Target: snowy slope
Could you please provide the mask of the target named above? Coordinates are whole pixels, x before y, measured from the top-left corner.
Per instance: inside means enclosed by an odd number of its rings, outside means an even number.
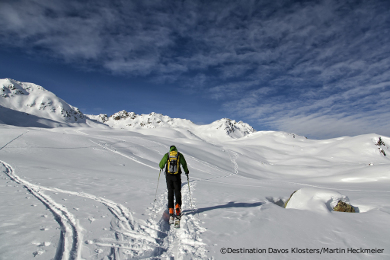
[[[390,138],[382,136],[379,144],[379,136],[374,134],[325,140],[312,140],[282,132],[256,132],[245,138],[224,140],[216,138],[212,143],[188,133],[188,129],[158,128],[151,129],[135,128],[131,130],[64,127],[48,129],[0,125],[0,199],[4,202],[0,206],[0,259],[302,259],[390,259],[390,228],[388,224],[390,213],[390,160],[382,152],[389,154]],[[184,215],[181,229],[173,229],[166,222],[166,190],[163,174],[159,181],[156,203],[154,201],[158,180],[158,163],[171,144],[176,144],[187,160],[190,171],[190,191],[183,175],[182,186]],[[351,203],[358,213],[333,212],[328,208],[339,197]],[[292,192],[300,189],[301,200],[295,201],[286,209],[279,206],[288,199]]]
[[[51,92],[38,85],[31,83],[21,82],[11,79],[0,79],[0,106],[5,110],[9,109],[44,119],[43,122],[49,123],[54,121],[53,126],[63,123],[86,123],[86,117],[80,112],[78,108],[71,106]],[[4,121],[5,116],[2,115],[0,120]],[[12,118],[10,119],[8,115],[6,120],[12,120]]]

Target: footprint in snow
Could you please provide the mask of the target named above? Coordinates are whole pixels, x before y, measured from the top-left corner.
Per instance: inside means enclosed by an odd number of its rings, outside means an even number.
[[[133,253],[133,252],[129,250],[125,250],[123,253],[127,255],[132,255]]]
[[[51,245],[51,242],[33,242],[31,243],[39,247],[46,247]]]
[[[46,252],[44,251],[46,250],[39,250],[35,252],[34,251],[33,256],[36,257],[37,255],[41,255]]]

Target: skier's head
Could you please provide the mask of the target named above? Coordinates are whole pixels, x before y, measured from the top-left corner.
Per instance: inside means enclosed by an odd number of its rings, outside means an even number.
[[[175,145],[171,145],[170,147],[170,151],[172,151],[177,150]]]

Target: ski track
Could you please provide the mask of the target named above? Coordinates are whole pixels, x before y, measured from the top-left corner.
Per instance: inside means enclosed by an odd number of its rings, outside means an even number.
[[[54,259],[69,260],[81,260],[83,229],[74,215],[69,212],[65,206],[57,203],[49,196],[43,192],[61,193],[93,200],[106,206],[114,217],[111,221],[111,230],[114,234],[114,239],[98,238],[91,241],[86,241],[86,244],[93,244],[99,248],[108,248],[108,257],[113,260],[130,259],[167,259],[207,259],[207,251],[200,235],[205,231],[196,215],[192,214],[194,209],[187,210],[194,201],[190,197],[188,186],[184,182],[182,190],[182,194],[184,214],[181,220],[181,227],[177,229],[170,225],[163,217],[159,217],[167,208],[166,200],[167,192],[160,195],[151,212],[155,216],[145,221],[135,221],[129,209],[122,205],[106,199],[91,194],[41,186],[33,184],[19,177],[10,165],[0,160],[5,169],[4,173],[13,181],[23,186],[52,212],[61,229],[60,241]],[[134,157],[126,155],[90,139],[88,140],[107,150],[146,166],[150,168],[157,169],[138,160]],[[227,173],[227,175],[215,177],[211,179],[227,177],[233,174],[210,164],[205,165],[216,170]],[[4,145],[1,149],[25,134],[25,132]],[[234,165],[236,157],[234,151],[230,157]],[[193,192],[197,181],[190,183]],[[105,251],[97,248],[94,252],[103,252]],[[201,161],[193,157],[194,161]],[[237,173],[238,165],[234,171]],[[156,152],[161,153],[156,148]],[[161,144],[154,142],[160,146]]]
[[[160,249],[152,259],[211,259],[207,257],[207,251],[205,245],[200,237],[201,234],[207,230],[201,227],[200,220],[193,214],[194,210],[190,208],[191,200],[188,187],[185,182],[182,185],[182,203],[183,215],[181,219],[180,228],[175,228],[167,222],[169,217],[167,210],[167,191],[160,195],[158,200],[150,211],[150,215],[154,214],[154,217],[147,220],[148,222],[158,226],[164,235],[159,242]],[[190,183],[191,191],[193,191],[195,187],[196,183]]]
[[[10,165],[0,160],[5,168],[4,173],[13,181],[24,186],[28,191],[50,209],[61,227],[60,246],[54,259],[69,260],[76,260],[81,259],[82,239],[82,232],[83,228],[79,225],[77,219],[64,206],[57,203],[43,192],[46,191],[71,195],[93,200],[105,205],[114,217],[111,222],[111,230],[114,234],[115,239],[99,238],[87,242],[101,248],[109,248],[109,257],[114,260],[129,259],[142,259],[146,258],[157,259],[164,259],[167,257],[177,259],[207,259],[205,246],[199,235],[206,230],[201,227],[199,219],[193,214],[186,214],[192,210],[185,210],[185,214],[181,219],[181,229],[176,229],[170,226],[163,217],[155,218],[166,210],[166,202],[167,192],[159,196],[159,200],[155,205],[152,211],[156,215],[154,219],[148,219],[145,224],[135,220],[127,207],[104,198],[98,197],[88,193],[69,191],[57,188],[50,188],[36,185],[22,179],[18,176]],[[184,183],[182,191],[183,204],[183,208],[189,208],[191,198],[188,190],[188,186]],[[193,182],[190,188],[194,189],[195,185]]]
[[[203,161],[191,156],[190,157],[194,160],[201,163],[206,166],[226,174],[224,175],[208,178],[197,178],[195,177],[193,178],[195,182],[202,181],[212,181],[218,183],[224,183],[222,182],[218,182],[213,180],[224,178],[226,178],[234,175],[242,177],[245,177],[240,175],[239,176],[238,165],[236,161],[239,156],[239,154],[231,150],[227,150],[231,163],[232,161],[233,167],[233,172],[230,172],[219,168],[218,166],[203,162]],[[211,174],[211,173],[195,167],[195,169],[198,169],[199,171],[206,172],[206,173]]]
[[[91,242],[98,247],[110,249],[109,257],[114,260],[126,259],[130,258],[137,259],[149,258],[156,259],[168,258],[181,259],[207,259],[205,246],[199,235],[206,230],[201,227],[199,219],[192,213],[194,209],[184,210],[184,214],[181,220],[181,226],[178,230],[169,225],[163,217],[157,217],[167,209],[166,201],[167,192],[161,195],[151,211],[155,216],[143,224],[136,222],[128,209],[122,205],[106,199],[82,192],[76,192],[64,190],[57,188],[49,188],[32,184],[18,177],[10,165],[2,162],[6,170],[6,174],[14,181],[25,186],[27,190],[46,205],[53,213],[62,229],[61,244],[62,249],[58,251],[56,259],[80,259],[82,237],[81,232],[82,228],[78,225],[74,216],[63,206],[58,204],[48,196],[43,193],[43,191],[66,194],[90,199],[105,205],[115,218],[111,222],[111,229],[114,233],[115,239],[96,239]],[[197,181],[209,181],[213,179],[223,178],[238,174],[237,153],[227,149],[230,160],[233,164],[234,172],[229,172],[191,156],[192,159],[203,164],[208,168],[225,173],[225,175],[206,179],[200,179],[193,181],[190,185],[193,191]],[[158,169],[136,159],[135,157],[124,154],[104,144],[88,139],[93,143],[107,150],[153,169]],[[184,184],[184,188],[182,189],[183,209],[190,207],[191,201],[188,186]],[[23,133],[6,144],[3,148],[10,143],[23,135]],[[161,153],[158,149],[152,150]],[[162,144],[154,142],[159,146]],[[140,145],[148,149],[145,145]],[[122,142],[127,142],[121,139]]]
[[[218,166],[210,164],[194,157],[189,155],[190,158],[196,161],[201,163],[206,166],[215,170],[225,173],[225,175],[221,176],[213,177],[205,179],[201,178],[193,178],[197,181],[210,181],[216,179],[228,177],[234,175],[238,175],[238,165],[235,160],[239,157],[238,153],[228,149],[227,151],[229,155],[230,161],[234,164],[234,169],[233,173],[219,168]],[[108,147],[107,144],[101,144],[90,139],[88,140],[107,150],[129,159],[146,166],[155,170],[159,170],[159,168],[154,167],[139,161],[135,157],[124,154]],[[137,144],[144,147],[147,149],[153,150],[160,154],[165,154],[160,151],[156,149],[150,149],[150,147],[141,144]],[[212,174],[196,167],[192,166],[193,168],[206,173]],[[155,143],[159,146],[163,146],[163,144],[153,141],[147,140],[147,141]],[[127,141],[119,138],[114,138],[110,137],[113,139],[118,140],[122,142],[126,142]],[[130,137],[139,140],[146,140],[141,137]],[[217,146],[203,140],[203,141],[214,146]],[[220,148],[224,151],[226,149]]]
[[[27,132],[21,134],[10,141],[0,148],[0,150],[1,150],[11,143],[25,134],[29,132],[29,130],[25,131]]]
[[[140,140],[140,142],[136,143],[137,142],[132,142],[132,143],[145,148],[149,150],[152,150],[161,155],[165,154],[166,152],[166,145],[163,144],[158,142],[147,139],[141,137],[133,136],[128,136],[125,138],[136,140]],[[114,137],[109,137],[109,139],[112,139],[120,141],[124,143],[128,142],[122,138]],[[146,142],[151,143],[156,145],[148,145],[150,146],[145,145]],[[158,147],[162,148],[163,151],[158,150],[156,147]],[[105,136],[97,135],[100,136],[107,139],[107,137]],[[127,146],[130,147],[131,145]]]
[[[195,161],[199,164],[199,163],[202,164],[207,167],[210,168],[215,171],[220,171],[218,172],[226,173],[227,171],[222,169],[215,165],[213,165],[197,158],[193,156],[189,155],[188,156],[188,157]],[[209,174],[212,175],[213,173],[203,170],[199,168],[194,165],[190,165],[189,160],[187,160],[187,164],[193,168],[198,170]]]
[[[238,175],[238,168],[239,168],[237,163],[236,160],[237,160],[239,156],[238,153],[235,152],[231,150],[227,150],[229,154],[230,159],[234,166],[234,174],[237,175]]]
[[[176,259],[183,259],[184,256],[187,259],[207,259],[205,245],[201,240],[200,234],[206,230],[200,226],[200,222],[195,215],[191,214],[184,215],[181,220],[181,228],[176,229],[169,225],[163,217],[158,218],[158,215],[164,212],[167,208],[166,200],[167,196],[167,191],[164,194],[160,195],[157,204],[155,203],[151,211],[155,214],[154,218],[148,219],[147,223],[150,227],[143,226],[143,231],[149,228],[151,231],[155,231],[154,235],[149,234],[140,236],[140,231],[136,235],[145,239],[152,244],[150,244],[137,256],[150,257],[153,259],[164,259],[168,257]],[[191,200],[187,185],[184,186],[187,188],[182,189],[182,207],[184,208],[189,207]],[[144,164],[133,158],[95,142],[91,140],[89,140],[108,150],[135,161],[139,163]],[[134,236],[134,233],[123,232],[119,231],[124,228],[118,225],[117,233],[123,235]],[[127,250],[132,249],[128,247],[125,251],[125,254],[135,258],[137,255],[132,254]],[[115,249],[115,256],[119,254],[117,246]],[[109,246],[106,244],[96,243],[101,246]],[[118,237],[118,241],[122,239],[122,237]],[[142,145],[140,145],[148,149],[150,148]],[[161,151],[155,150],[157,152],[161,154]],[[122,244],[120,248],[125,249]],[[143,140],[142,138],[137,137],[135,138]],[[157,169],[148,165],[146,166]],[[195,184],[191,184],[192,188]],[[160,146],[162,144],[156,143]]]
[[[81,133],[80,134],[88,136],[89,134],[83,132],[79,130],[73,130],[77,133]]]
[[[160,231],[157,226],[144,225],[136,222],[127,207],[107,199],[99,197],[86,193],[69,191],[56,188],[49,188],[32,184],[22,179],[18,176],[10,165],[0,160],[5,169],[4,173],[13,181],[24,186],[28,191],[50,209],[61,227],[60,246],[54,259],[69,260],[76,260],[81,259],[82,237],[82,232],[83,228],[79,225],[74,215],[69,212],[66,207],[57,203],[42,191],[47,191],[72,195],[89,199],[96,201],[105,205],[114,217],[111,223],[111,229],[115,234],[115,240],[107,241],[107,239],[96,239],[91,242],[87,240],[88,244],[94,244],[99,247],[107,247],[111,248],[110,255],[111,259],[116,260],[132,258],[144,258],[146,254],[149,257],[154,255],[153,252],[160,247],[161,241],[161,237],[165,232]]]
[[[141,146],[149,150],[152,150],[161,155],[162,155],[166,153],[166,145],[163,144],[158,142],[154,141],[139,137],[132,136],[131,139],[139,140],[142,141],[136,144],[140,146]],[[156,144],[156,146],[151,145],[149,146],[143,145],[147,142]],[[155,148],[155,147],[159,147],[164,151],[161,151]]]
[[[97,241],[96,245],[103,246],[110,246],[112,249],[111,257],[114,259],[120,259],[121,254],[135,258],[139,258],[152,257],[152,259],[159,259],[169,257],[173,257],[176,259],[183,259],[183,257],[194,259],[207,259],[205,245],[200,238],[200,234],[206,230],[200,226],[200,222],[195,215],[191,214],[184,215],[181,221],[181,229],[171,228],[164,218],[165,217],[156,218],[157,215],[163,213],[167,208],[166,201],[167,195],[166,191],[164,195],[159,196],[158,205],[154,204],[152,211],[155,215],[154,219],[148,219],[147,224],[138,226],[135,222],[130,227],[126,226],[126,221],[111,223],[112,229],[116,232],[117,244],[113,243],[107,243],[104,241]],[[134,250],[134,247],[123,241],[124,237],[128,237],[144,239],[148,243],[142,243],[140,251]],[[119,152],[106,146],[91,140],[89,140],[103,148],[156,170],[157,168],[145,164],[132,157]],[[187,188],[182,189],[183,208],[188,207],[191,199]],[[136,230],[136,232],[129,232],[129,230]],[[196,185],[193,182],[192,186]]]
[[[57,203],[53,200],[47,195],[42,192],[42,190],[49,190],[45,188],[37,185],[35,185],[30,183],[18,177],[15,173],[14,169],[8,164],[2,161],[0,161],[3,165],[5,169],[4,173],[12,180],[17,183],[22,185],[34,196],[50,209],[61,228],[61,240],[57,249],[57,253],[55,259],[68,260],[76,260],[80,259],[81,246],[82,234],[81,232],[82,228],[78,225],[77,221],[73,215],[63,206]]]
[[[155,170],[159,170],[159,168],[151,166],[140,161],[135,158],[135,157],[127,155],[110,148],[105,145],[101,144],[90,139],[88,140],[95,144],[107,150],[120,155],[124,157],[134,161],[138,163],[153,169]]]

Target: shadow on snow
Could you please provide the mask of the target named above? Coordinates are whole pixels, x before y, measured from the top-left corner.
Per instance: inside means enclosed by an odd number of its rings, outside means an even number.
[[[233,208],[245,208],[256,207],[260,206],[264,204],[264,202],[246,203],[233,202],[235,201],[231,202],[229,202],[223,205],[219,205],[201,208],[199,208],[192,210],[183,210],[183,214],[186,215],[191,215],[201,213],[208,211],[220,209]]]

